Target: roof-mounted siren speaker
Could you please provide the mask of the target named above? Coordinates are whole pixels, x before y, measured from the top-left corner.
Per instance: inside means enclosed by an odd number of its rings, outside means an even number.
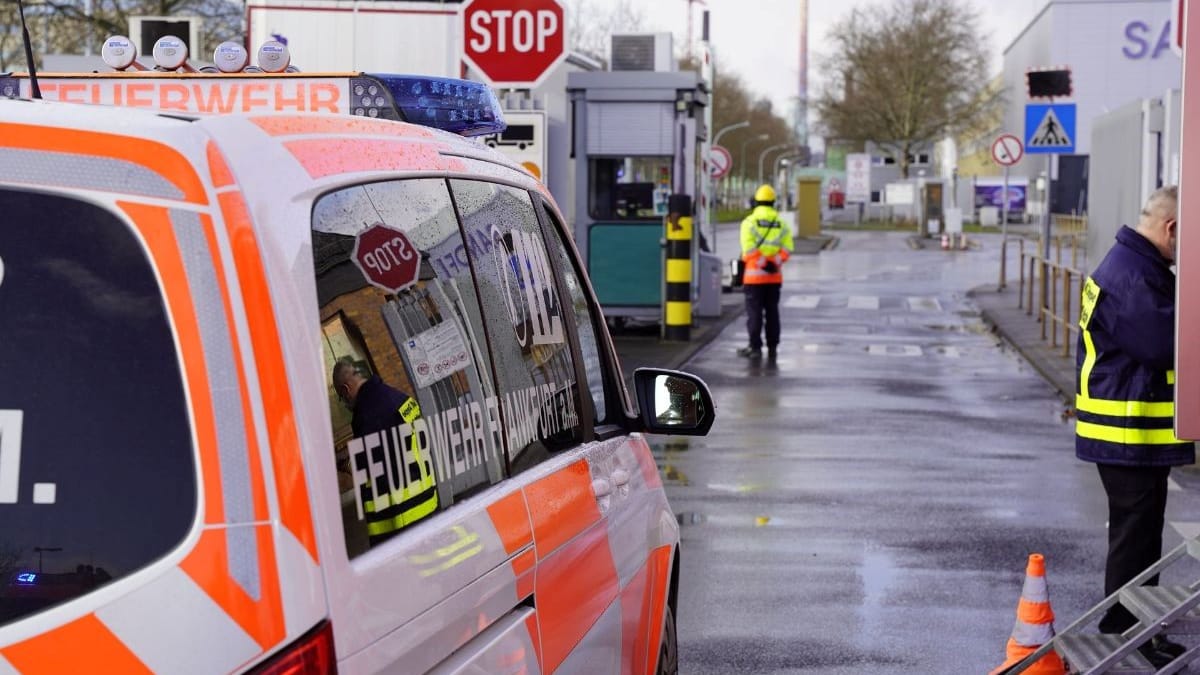
[[[112,35],[105,39],[101,52],[102,60],[110,67],[121,72],[131,66],[142,69],[136,60],[138,53],[136,45],[127,37],[122,35]]]
[[[213,62],[219,71],[225,73],[235,73],[243,71],[249,63],[249,57],[246,49],[236,42],[225,41],[218,45],[214,51]]]
[[[187,64],[187,60],[196,61],[203,57],[195,47],[200,44],[202,19],[198,17],[180,16],[135,16],[129,18],[130,37],[140,54],[152,54],[159,70],[175,70],[182,67],[186,70],[193,70]],[[170,48],[176,53],[165,56],[165,63],[172,63],[182,57],[183,61],[173,68],[159,61],[158,49],[160,40],[168,35],[180,41]]]
[[[270,40],[263,43],[257,52],[256,61],[257,65],[262,71],[270,73],[281,73],[287,71],[290,61],[290,53],[286,45],[278,41]]]
[[[185,42],[179,38],[172,35],[167,35],[160,38],[155,42],[152,52],[153,59],[158,69],[169,71],[177,70],[186,64],[188,56],[188,48]]]

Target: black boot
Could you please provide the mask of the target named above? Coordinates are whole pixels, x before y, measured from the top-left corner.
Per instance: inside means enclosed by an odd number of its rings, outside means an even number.
[[[737,355],[739,356],[756,360],[761,359],[762,355],[761,348],[756,348],[747,346],[738,350]]]

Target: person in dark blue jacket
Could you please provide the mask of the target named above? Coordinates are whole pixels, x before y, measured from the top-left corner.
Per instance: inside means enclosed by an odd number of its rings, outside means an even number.
[[[1180,441],[1174,434],[1175,276],[1173,272],[1177,229],[1177,187],[1165,187],[1154,192],[1146,203],[1136,229],[1123,226],[1116,236],[1116,243],[1083,284],[1077,353],[1076,452],[1078,459],[1096,463],[1109,503],[1108,550],[1105,577],[1105,596],[1110,595],[1160,558],[1170,467],[1195,463],[1194,443]],[[1118,603],[1102,619],[1098,628],[1105,633],[1121,633],[1137,623],[1136,617]],[[1183,651],[1183,646],[1158,638],[1142,650],[1154,663],[1164,663]],[[1147,583],[1157,585],[1157,576]]]

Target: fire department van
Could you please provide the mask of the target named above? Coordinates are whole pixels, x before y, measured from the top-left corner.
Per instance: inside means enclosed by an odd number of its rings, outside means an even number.
[[[345,78],[336,91],[373,106],[387,88],[387,108],[422,124],[312,111],[202,115],[0,97],[0,591],[0,672],[519,673],[671,673],[677,670],[675,616],[679,563],[679,533],[644,433],[705,434],[716,412],[704,382],[683,372],[641,368],[630,396],[598,306],[559,211],[543,185],[504,157],[456,133],[495,133],[504,128],[491,91],[475,83],[424,78]],[[191,96],[218,91],[204,74],[142,89],[118,73],[110,80],[75,78],[81,96]],[[243,96],[297,98],[301,75],[241,80]]]

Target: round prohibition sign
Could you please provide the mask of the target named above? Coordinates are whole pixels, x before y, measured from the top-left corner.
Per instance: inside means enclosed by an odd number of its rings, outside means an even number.
[[[995,162],[1003,166],[1011,166],[1015,164],[1023,157],[1024,151],[1023,145],[1020,139],[1011,134],[1001,134],[993,143],[991,147],[991,155]]]

